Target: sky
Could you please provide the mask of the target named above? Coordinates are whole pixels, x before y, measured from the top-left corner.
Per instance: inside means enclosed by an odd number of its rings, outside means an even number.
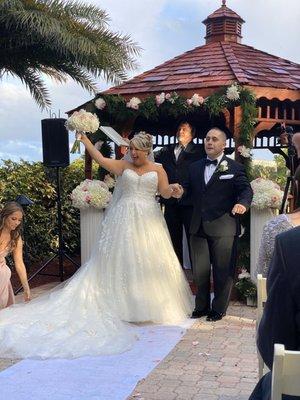
[[[222,0],[92,0],[84,2],[95,4],[106,10],[110,17],[110,30],[130,35],[132,40],[138,43],[143,49],[138,59],[139,67],[136,71],[130,73],[128,77],[137,75],[158,65],[184,52],[204,44],[205,28],[202,22],[208,15],[220,7]],[[41,119],[49,118],[50,114],[66,118],[65,112],[91,99],[92,95],[70,80],[66,84],[60,85],[50,80],[46,81],[51,95],[52,105],[50,110],[42,112],[34,101],[24,85],[18,80],[12,77],[5,76],[0,82],[0,159],[42,161],[41,134]],[[246,21],[242,28],[242,43],[252,46],[258,49],[300,64],[299,40],[300,36],[300,0],[227,0],[227,6],[236,12]],[[98,91],[104,90],[112,85],[104,81],[99,80]],[[255,158],[271,158],[270,154],[255,152]]]

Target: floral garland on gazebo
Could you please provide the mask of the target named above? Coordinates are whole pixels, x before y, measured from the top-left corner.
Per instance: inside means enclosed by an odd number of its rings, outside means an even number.
[[[235,83],[229,86],[225,86],[206,98],[204,98],[196,93],[191,98],[187,98],[175,92],[165,93],[163,92],[157,95],[150,95],[143,99],[136,97],[132,97],[128,102],[122,95],[100,95],[92,100],[95,110],[100,116],[104,112],[108,113],[113,120],[121,122],[129,118],[141,116],[149,120],[157,121],[161,115],[165,115],[175,118],[193,113],[201,108],[207,111],[212,116],[218,116],[225,108],[229,109],[235,107],[240,106],[242,111],[242,118],[240,126],[240,131],[238,151],[243,159],[245,164],[249,164],[251,159],[252,137],[253,128],[256,123],[257,112],[255,95],[252,91]]]

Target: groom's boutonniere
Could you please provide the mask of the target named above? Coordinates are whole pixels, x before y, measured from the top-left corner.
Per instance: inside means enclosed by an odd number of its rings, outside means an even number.
[[[225,160],[224,160],[218,165],[217,170],[219,172],[224,172],[228,170],[228,162]]]

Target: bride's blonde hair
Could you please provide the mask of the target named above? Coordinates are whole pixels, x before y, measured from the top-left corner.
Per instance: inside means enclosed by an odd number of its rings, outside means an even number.
[[[145,132],[140,132],[134,136],[130,141],[130,145],[131,143],[137,150],[141,150],[146,151],[149,153],[152,152],[153,148],[152,135]]]

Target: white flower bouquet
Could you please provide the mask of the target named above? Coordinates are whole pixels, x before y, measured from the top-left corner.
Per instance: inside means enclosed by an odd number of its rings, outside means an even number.
[[[93,207],[99,209],[106,208],[110,201],[112,196],[106,183],[102,182],[104,181],[86,179],[77,186],[72,192],[70,196],[72,201],[72,205],[76,208],[85,209],[89,207]]]
[[[67,120],[65,125],[68,130],[87,133],[92,133],[96,132],[99,128],[100,123],[98,118],[95,114],[88,112],[83,109],[74,112]],[[80,142],[76,139],[70,153],[75,153],[76,151],[80,152]]]
[[[253,190],[253,198],[251,206],[261,210],[267,208],[280,208],[282,202],[283,196],[283,192],[280,188],[279,185],[274,182],[273,181],[261,178],[257,178],[251,182],[251,186]]]

